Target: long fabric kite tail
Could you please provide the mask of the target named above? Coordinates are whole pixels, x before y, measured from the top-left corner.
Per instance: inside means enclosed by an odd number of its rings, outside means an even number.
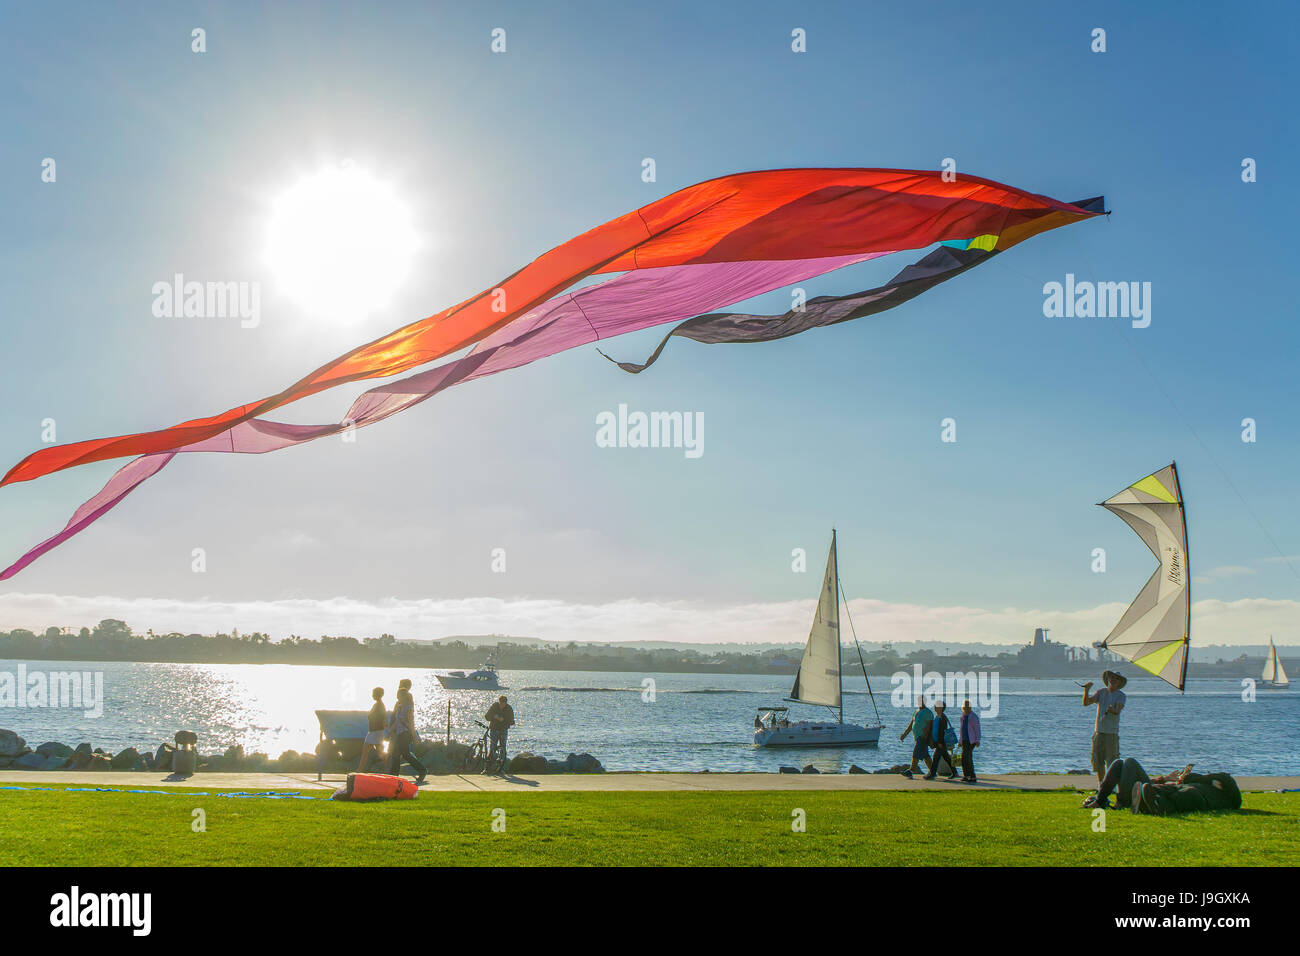
[[[970,248],[960,249],[941,246],[917,262],[905,268],[883,286],[842,296],[821,296],[807,301],[802,308],[792,309],[781,315],[762,315],[739,313],[711,313],[688,319],[668,333],[644,363],[620,362],[601,351],[603,356],[628,373],[638,374],[656,362],[671,338],[677,336],[708,344],[769,342],[807,331],[879,313],[896,307],[932,288],[992,258],[997,251]]]
[[[176,452],[162,454],[141,456],[119,469],[109,480],[102,490],[79,508],[60,532],[31,549],[6,569],[0,572],[0,580],[9,579],[44,554],[80,532],[115,507],[143,482],[159,472],[174,458]]]
[[[0,581],[13,576],[42,555],[84,530],[123,500],[136,487],[155,474],[177,453],[263,454],[374,424],[424,401],[451,386],[501,372],[609,336],[680,320],[698,309],[726,305],[886,253],[853,256],[770,262],[721,263],[639,270],[559,296],[478,343],[468,355],[401,380],[372,388],[357,398],[339,422],[314,425],[291,424],[254,418],[172,452],[143,456],[116,472],[100,492],[78,509],[63,531],[27,552],[0,575]]]
[[[818,297],[782,315],[762,315],[735,313],[716,313],[697,316],[685,321],[668,333],[644,363],[621,362],[601,351],[602,355],[628,373],[638,374],[656,362],[672,337],[677,336],[708,344],[765,342],[795,335],[809,330],[887,311],[978,265],[1028,237],[1023,229],[1006,230],[963,241],[947,241],[916,262],[903,269],[886,284],[873,289],[836,297]],[[1104,197],[1094,197],[1070,204],[1092,215],[1105,214]]]
[[[0,478],[0,485],[35,479],[55,471],[100,460],[170,451],[220,435],[227,430],[297,400],[344,383],[396,375],[474,344],[590,275],[660,267],[827,257],[926,247],[934,242],[997,233],[1004,247],[1035,234],[1089,217],[1091,211],[977,177],[965,176],[950,180],[937,171],[881,169],[786,169],[739,173],[693,185],[607,222],[548,251],[489,290],[365,344],[320,367],[276,395],[166,429],[51,446],[29,454]]]
[[[632,374],[639,374],[657,361],[670,339],[689,324],[683,323],[666,334],[657,347],[651,354],[644,363],[623,362],[617,360],[598,348],[596,351],[602,356],[623,370]]]
[[[644,365],[617,363],[628,372],[639,372],[656,360],[674,333],[704,342],[767,341],[888,309],[1029,237],[1103,212],[1100,200],[1070,205],[973,177],[946,183],[936,173],[892,170],[776,170],[725,177],[682,190],[559,245],[502,282],[511,309],[498,315],[482,294],[347,353],[270,398],[160,431],[53,446],[29,455],[0,480],[0,485],[95,461],[139,454],[76,512],[61,532],[36,546],[0,574],[7,579],[114,508],[137,486],[162,469],[178,452],[263,453],[376,422],[427,399],[445,387],[522,365],[583,343],[685,318]],[[895,250],[927,246],[937,240],[955,248],[937,251],[897,275],[892,284],[854,296],[814,298],[803,311],[775,317],[702,312]],[[461,359],[362,394],[341,423],[293,426],[255,416],[344,382],[393,375],[472,344],[475,350]],[[563,295],[555,294],[588,275],[628,270],[627,275]]]

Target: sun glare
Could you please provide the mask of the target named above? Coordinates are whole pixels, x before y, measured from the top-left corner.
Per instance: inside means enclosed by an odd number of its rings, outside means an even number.
[[[351,166],[320,172],[297,183],[274,202],[267,234],[266,261],[281,291],[312,316],[342,321],[359,319],[385,305],[397,291],[407,275],[417,242],[409,211],[388,185]]]

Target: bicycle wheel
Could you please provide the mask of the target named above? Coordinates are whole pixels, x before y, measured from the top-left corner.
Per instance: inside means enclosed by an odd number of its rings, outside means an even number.
[[[461,771],[465,773],[478,773],[482,770],[484,763],[483,752],[476,743],[462,761]]]

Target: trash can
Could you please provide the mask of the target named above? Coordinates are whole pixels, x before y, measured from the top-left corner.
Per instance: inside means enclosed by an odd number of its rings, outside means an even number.
[[[197,766],[196,734],[189,731],[179,731],[174,736],[176,747],[173,753],[172,764],[172,773],[179,775],[192,775],[196,772]]]

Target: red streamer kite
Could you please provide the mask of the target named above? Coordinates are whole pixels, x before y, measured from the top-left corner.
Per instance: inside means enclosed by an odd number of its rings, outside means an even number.
[[[797,169],[742,173],[697,184],[599,226],[547,252],[493,288],[342,355],[273,396],[166,429],[42,448],[12,467],[0,484],[30,480],[73,466],[131,455],[144,456],[119,470],[101,492],[81,507],[62,532],[28,552],[0,576],[6,579],[104,514],[180,451],[263,452],[338,432],[346,423],[310,426],[269,422],[258,416],[339,384],[399,374],[477,343],[466,357],[393,385],[377,387],[359,397],[344,422],[367,425],[421,401],[447,386],[516,366],[577,345],[640,328],[687,319],[675,332],[704,341],[759,341],[780,336],[753,317],[699,314],[890,251],[921,248],[941,241],[965,251],[1000,252],[1038,233],[1100,214],[1100,201],[1072,205],[983,179],[964,177],[947,183],[937,172],[870,169]],[[923,290],[912,282],[906,295],[891,288],[864,293],[875,305],[856,302],[806,325],[828,324],[891,307]],[[629,274],[564,296],[558,294],[588,276],[620,272]],[[782,336],[805,330],[784,324]]]

